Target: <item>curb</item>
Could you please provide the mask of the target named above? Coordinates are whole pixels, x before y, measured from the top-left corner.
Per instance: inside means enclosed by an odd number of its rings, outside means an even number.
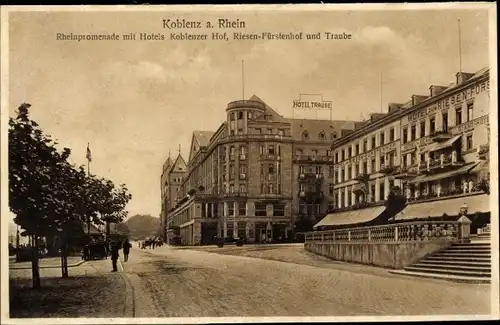
[[[71,267],[75,267],[79,266],[83,264],[88,261],[83,260],[76,263],[70,264],[69,263],[68,268]],[[30,265],[30,267],[13,267],[9,266],[9,270],[19,270],[32,269]],[[56,265],[58,266],[40,266],[40,269],[60,268],[61,268],[61,265]]]

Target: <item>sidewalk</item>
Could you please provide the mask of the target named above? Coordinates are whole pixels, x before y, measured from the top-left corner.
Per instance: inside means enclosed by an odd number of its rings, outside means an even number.
[[[44,258],[40,259],[40,268],[61,268],[61,262],[60,257],[51,257],[49,258]],[[9,257],[9,269],[14,270],[27,269],[31,269],[31,261],[21,262],[16,262]],[[68,259],[68,267],[73,267],[78,266],[86,262],[80,258],[82,257],[70,256]]]
[[[9,279],[10,317],[14,318],[91,317],[121,317],[128,316],[127,290],[125,282],[121,272],[111,273],[111,260],[98,260],[88,262],[69,269],[69,278],[62,278],[60,270],[54,267],[41,269],[41,290],[32,290],[31,271],[23,269],[10,269]]]

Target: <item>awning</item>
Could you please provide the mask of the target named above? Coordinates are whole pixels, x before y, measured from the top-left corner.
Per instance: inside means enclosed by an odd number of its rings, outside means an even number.
[[[329,214],[323,218],[320,222],[316,224],[313,228],[316,228],[322,226],[341,226],[345,225],[362,223],[370,221],[378,217],[386,208],[383,206],[377,206],[363,209],[347,211]]]
[[[489,165],[487,161],[481,161],[475,165],[469,172],[470,173],[481,174],[479,173],[489,172]]]
[[[422,152],[429,152],[439,150],[450,147],[451,146],[462,136],[460,134],[449,139],[444,142],[440,143],[433,143],[427,146],[422,149]]]
[[[410,204],[402,211],[396,215],[394,219],[397,220],[425,219],[429,217],[440,217],[444,214],[451,216],[458,215],[460,207],[466,203],[468,210],[467,214],[473,214],[477,212],[481,213],[490,212],[490,196],[486,194],[478,194],[480,195],[464,196],[456,198],[438,200],[430,202],[416,203]]]
[[[409,182],[411,183],[419,183],[433,181],[452,177],[463,174],[467,174],[472,168],[476,167],[480,163],[476,162],[474,163],[470,163],[459,168],[449,171],[437,174],[425,175],[419,175]]]

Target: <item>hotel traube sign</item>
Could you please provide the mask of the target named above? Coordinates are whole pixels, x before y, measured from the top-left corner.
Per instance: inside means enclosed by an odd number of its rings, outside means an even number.
[[[318,94],[300,94],[299,99],[297,100],[293,100],[293,108],[296,109],[332,109],[332,102],[330,101],[324,101],[322,95]]]

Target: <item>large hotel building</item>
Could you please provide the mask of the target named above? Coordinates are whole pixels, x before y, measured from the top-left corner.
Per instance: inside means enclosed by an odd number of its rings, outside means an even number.
[[[466,203],[469,213],[484,213],[489,211],[489,195],[484,194],[484,179],[489,178],[489,69],[484,69],[474,74],[461,72],[456,74],[456,82],[448,86],[431,85],[427,95],[413,95],[407,103],[389,104],[388,113],[371,114],[370,119],[362,122],[348,121],[291,119],[283,117],[254,95],[250,100],[233,101],[226,106],[227,119],[216,132],[202,131],[193,132],[189,158],[186,162],[180,155],[174,160],[168,158],[164,165],[161,178],[162,200],[162,226],[165,238],[180,236],[183,245],[210,244],[215,237],[244,237],[249,242],[272,242],[292,237],[295,232],[361,223],[376,219],[384,210],[384,202],[392,186],[401,186],[409,202],[405,209],[391,219],[415,219],[457,214],[460,206]]]

